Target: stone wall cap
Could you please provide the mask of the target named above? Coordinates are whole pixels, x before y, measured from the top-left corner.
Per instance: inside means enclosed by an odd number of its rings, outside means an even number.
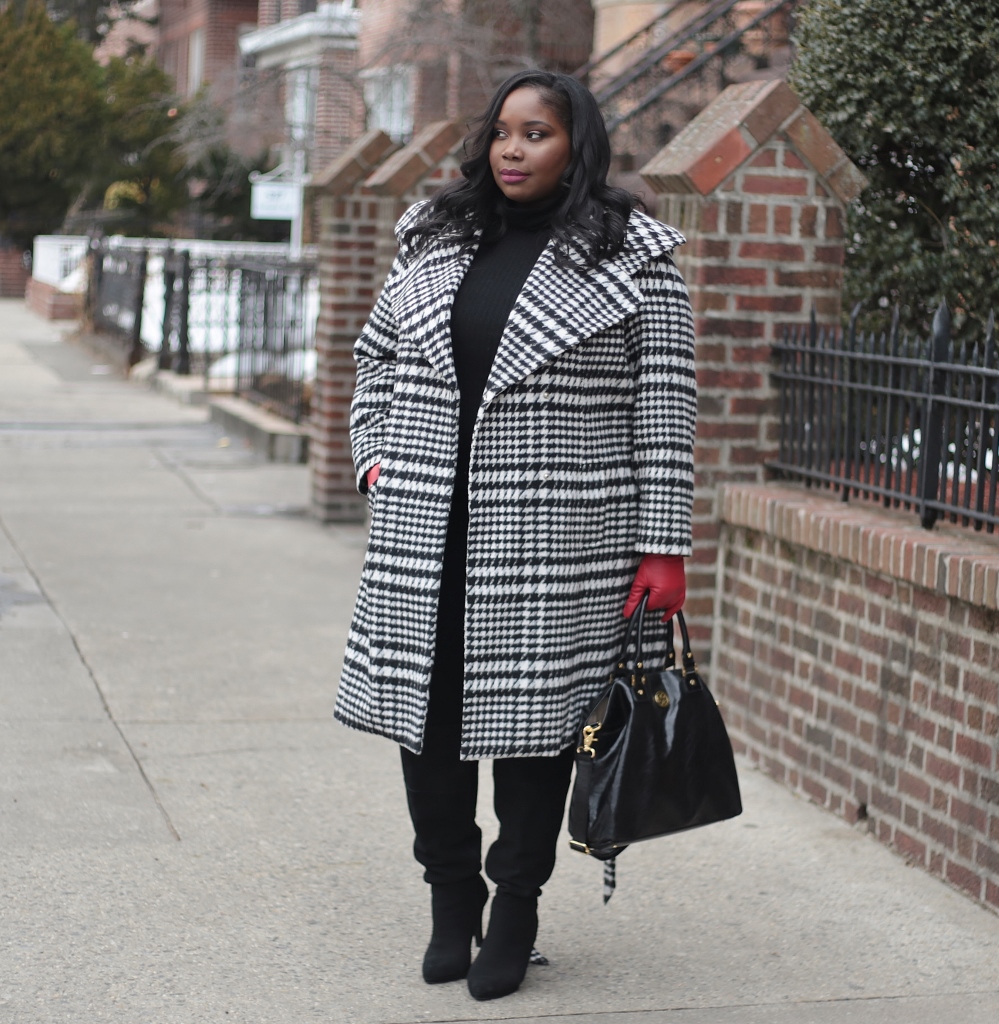
[[[440,121],[429,124],[416,135],[412,141],[391,156],[366,179],[365,186],[375,193],[381,195],[402,196],[414,187],[448,155],[456,150],[464,136],[464,127],[457,122]]]
[[[400,147],[381,129],[371,129],[357,139],[342,153],[317,174],[313,178],[309,188],[314,191],[329,195],[343,195],[350,191]]]
[[[656,193],[680,193],[708,195],[751,156],[769,142],[780,129],[786,131],[789,143],[816,171],[834,194],[844,203],[852,202],[866,184],[866,180],[824,127],[802,104],[790,87],[782,79],[734,84],[725,90],[640,170],[641,176]]]
[[[913,513],[883,509],[865,501],[840,502],[816,491],[785,484],[724,484],[720,495],[721,521],[731,526],[742,527],[857,565],[861,568],[993,610],[999,609],[999,539],[977,533],[966,534],[961,528],[924,530]]]

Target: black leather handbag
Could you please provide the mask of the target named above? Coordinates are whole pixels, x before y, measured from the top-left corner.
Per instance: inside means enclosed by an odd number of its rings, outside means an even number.
[[[576,758],[576,776],[570,804],[569,827],[572,848],[606,862],[632,843],[713,823],[740,815],[742,804],[731,744],[717,704],[696,669],[683,614],[676,613],[682,638],[682,666],[675,667],[672,620],[667,627],[665,667],[658,671],[647,666],[643,649],[643,628],[648,592],[629,622],[621,656],[606,687],[583,725]]]

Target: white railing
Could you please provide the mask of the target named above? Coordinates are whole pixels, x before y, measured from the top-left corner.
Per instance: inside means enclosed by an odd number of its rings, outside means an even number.
[[[176,252],[189,251],[191,255],[218,258],[241,258],[258,256],[279,259],[290,259],[290,246],[286,243],[270,243],[239,241],[235,242],[192,239],[138,238],[114,235],[107,238],[107,242],[111,249],[121,248],[130,251],[146,250],[150,257],[155,254],[160,255],[168,249]],[[316,258],[316,247],[306,247],[303,254],[307,258]]]

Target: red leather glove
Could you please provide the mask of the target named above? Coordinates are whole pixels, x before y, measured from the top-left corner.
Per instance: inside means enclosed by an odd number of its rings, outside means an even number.
[[[377,463],[366,472],[366,483],[369,490],[372,487],[380,475],[380,463]]]
[[[678,555],[644,554],[624,608],[624,615],[629,618],[638,606],[645,591],[650,591],[648,610],[664,610],[663,622],[670,620],[684,603],[686,592],[684,558]]]

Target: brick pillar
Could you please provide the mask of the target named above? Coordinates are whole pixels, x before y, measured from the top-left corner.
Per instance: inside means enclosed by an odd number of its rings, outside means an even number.
[[[314,193],[319,201],[320,311],[316,330],[317,372],[310,421],[310,465],[313,513],[322,521],[363,521],[366,501],[357,493],[349,437],[349,413],[354,384],[352,347],[365,322],[387,271],[377,257],[379,228],[385,217],[384,202],[363,188],[363,180],[395,146],[386,134],[377,130],[366,133],[314,179]]]
[[[364,110],[361,95],[356,83],[356,50],[351,46],[330,46],[323,51],[320,61],[318,90],[316,95],[314,144],[309,167],[326,168],[364,128]]]
[[[656,215],[684,232],[689,240],[676,259],[689,287],[695,318],[699,402],[695,460],[694,554],[688,565],[688,616],[697,647],[705,656],[711,640],[720,529],[719,483],[764,480],[764,463],[774,455],[778,429],[774,389],[769,378],[771,347],[787,325],[808,321],[813,307],[820,322],[837,323],[840,315],[845,207],[862,189],[865,179],[784,82],[750,82],[728,88],[641,171],[643,178],[656,194]]]
[[[24,297],[29,276],[24,264],[24,254],[21,249],[13,246],[8,247],[0,243],[0,298],[14,297],[19,298]]]
[[[352,349],[376,300],[396,252],[394,225],[405,208],[453,172],[454,160],[451,154],[462,138],[462,128],[448,121],[429,125],[400,151],[384,132],[370,130],[314,178],[313,191],[320,205],[320,311],[316,334],[317,374],[311,419],[310,458],[313,515],[322,522],[360,522],[366,515],[366,500],[357,493],[349,433],[349,413],[356,375]]]
[[[281,0],[258,0],[257,24],[258,28],[266,28],[280,21],[281,19]]]

